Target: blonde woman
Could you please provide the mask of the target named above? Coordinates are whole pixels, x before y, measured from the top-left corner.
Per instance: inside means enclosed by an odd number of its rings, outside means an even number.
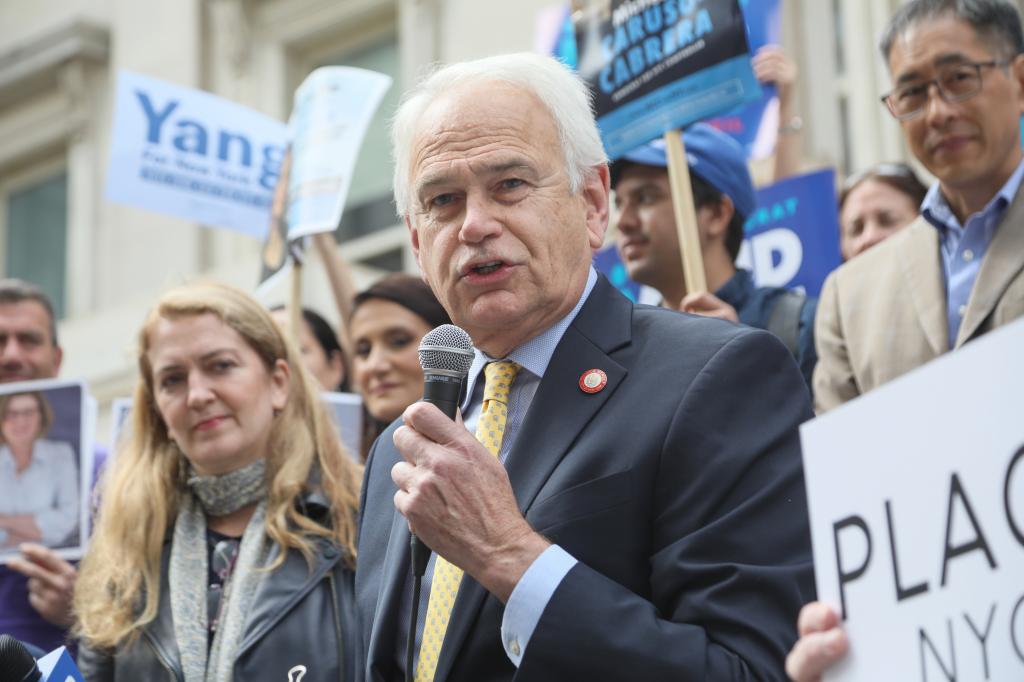
[[[182,287],[163,296],[145,322],[139,337],[139,381],[134,398],[132,438],[116,456],[101,490],[102,500],[93,541],[82,563],[75,600],[82,646],[78,660],[86,680],[180,680],[187,682],[242,680],[350,680],[355,678],[355,633],[352,597],[355,518],[361,472],[342,447],[297,352],[261,306],[243,292],[225,286],[207,284]]]

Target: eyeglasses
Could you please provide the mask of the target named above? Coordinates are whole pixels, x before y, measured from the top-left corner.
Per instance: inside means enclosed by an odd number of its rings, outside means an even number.
[[[21,418],[32,418],[38,416],[40,412],[38,408],[27,408],[29,409],[17,410],[13,409],[6,412],[3,416],[3,421],[12,421]]]
[[[1010,62],[1006,60],[994,60],[985,62],[968,62],[947,66],[940,69],[935,79],[907,84],[899,87],[880,98],[895,118],[902,121],[914,118],[921,114],[929,102],[931,85],[935,83],[940,97],[948,103],[965,101],[980,92],[982,85],[981,72],[982,68],[1007,66]]]

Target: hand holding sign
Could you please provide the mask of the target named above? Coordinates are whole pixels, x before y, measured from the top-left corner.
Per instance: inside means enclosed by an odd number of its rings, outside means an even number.
[[[837,606],[851,645],[850,655],[829,671],[829,680],[896,679],[900,680],[973,679],[1024,679],[1024,502],[1024,424],[1019,417],[1019,406],[1024,403],[1024,360],[1018,351],[1024,344],[1024,321],[1018,321],[801,427],[819,596]],[[810,624],[790,658],[792,670],[810,681],[836,653],[823,645],[840,645],[832,620],[815,606],[807,613]],[[953,405],[957,408],[956,419],[936,419]]]
[[[798,631],[800,638],[786,659],[786,672],[794,682],[819,682],[826,669],[842,659],[850,647],[845,632],[839,627],[840,620],[834,609],[821,602],[813,602],[802,607],[798,622]]]

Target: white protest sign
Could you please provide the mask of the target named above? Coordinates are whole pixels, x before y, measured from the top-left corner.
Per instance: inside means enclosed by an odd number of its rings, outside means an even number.
[[[904,682],[1024,679],[1024,352],[1024,319],[988,335],[801,427],[818,594],[843,614],[852,652],[826,679],[834,681],[897,680]]]
[[[332,232],[337,228],[347,196],[358,152],[371,120],[382,98],[393,81],[388,75],[354,67],[333,66],[319,68],[309,75],[295,93],[293,112],[289,124],[292,142],[292,159],[288,187],[287,223],[289,240],[320,232]]]
[[[253,110],[205,92],[177,85],[128,71],[119,72],[106,193],[108,200],[213,226],[233,229],[262,240],[268,229],[272,196],[287,142],[286,125]]]
[[[24,542],[35,542],[45,546],[66,559],[81,558],[89,536],[90,513],[89,498],[93,481],[96,404],[82,381],[46,379],[0,385],[0,565],[19,555],[18,546]],[[25,518],[32,520],[25,526]]]

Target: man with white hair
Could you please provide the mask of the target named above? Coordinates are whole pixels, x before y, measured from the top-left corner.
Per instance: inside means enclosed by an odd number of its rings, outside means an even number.
[[[555,60],[522,53],[457,64],[436,71],[406,98],[394,121],[395,197],[424,277],[457,324],[470,332],[475,348],[460,419],[453,423],[431,404],[417,402],[377,440],[366,466],[356,589],[368,680],[543,680],[782,680],[784,654],[795,639],[793,617],[812,589],[809,539],[797,428],[810,414],[806,388],[785,347],[767,332],[663,309],[634,306],[593,270],[591,256],[603,241],[609,209],[609,171],[583,83]],[[409,528],[433,551],[412,627],[414,583],[410,576]]]

